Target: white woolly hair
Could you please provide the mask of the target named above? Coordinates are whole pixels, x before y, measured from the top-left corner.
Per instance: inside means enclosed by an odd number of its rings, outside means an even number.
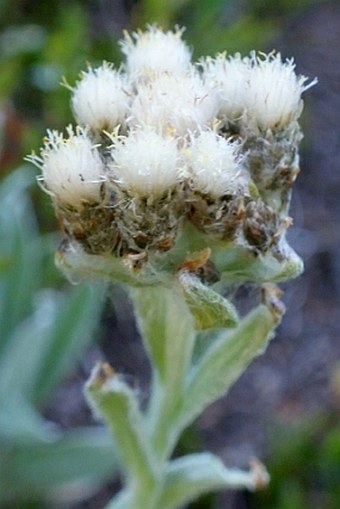
[[[144,128],[145,129],[132,130],[127,137],[121,137],[114,140],[111,152],[112,162],[109,166],[109,170],[113,179],[118,183],[120,187],[128,192],[132,197],[157,199],[163,196],[174,188],[178,180],[180,156],[177,147],[177,142],[175,138],[170,137],[166,137],[150,129]]]
[[[187,73],[178,75],[163,73],[156,76],[147,83],[140,83],[137,94],[131,103],[131,114],[129,121],[131,126],[148,125],[160,132],[182,136],[186,135],[188,131],[192,131],[212,125],[219,107],[218,97],[216,92],[205,85],[198,73],[192,70]]]
[[[247,183],[242,166],[242,161],[238,154],[239,148],[239,143],[227,139],[211,130],[201,132],[198,136],[191,136],[190,141],[184,152],[186,158],[185,175],[189,181],[191,188],[215,198],[228,194],[234,194],[240,191]]]
[[[108,131],[113,131],[119,124],[123,124],[128,111],[129,96],[126,78],[109,63],[105,62],[101,66],[95,69],[89,68],[87,72],[83,72],[80,80],[72,90],[73,94],[71,101],[74,115],[78,123],[84,126],[88,126],[94,131],[100,131],[104,129]]]
[[[172,72],[177,73],[185,72],[190,65],[191,57],[191,52],[186,43],[182,40],[182,36],[184,29],[177,28],[173,31],[164,32],[155,26],[149,26],[146,31],[133,32],[131,37],[126,31],[124,39],[120,41],[121,49],[126,58],[125,68],[131,78],[146,78],[150,73],[157,72]]]
[[[28,159],[39,167],[42,172],[41,180],[47,192],[53,196],[58,202],[79,208],[84,201],[93,202],[98,202],[100,198],[100,186],[103,179],[104,167],[97,149],[88,138],[86,130],[78,126],[75,131],[70,125],[67,129],[67,138],[61,133],[57,131],[49,131],[44,143],[40,156],[32,155]]]
[[[140,198],[147,198],[156,199],[160,198],[173,189],[178,182],[180,161],[180,155],[177,146],[177,140],[172,137],[167,137],[149,129],[139,129],[130,131],[128,137],[118,137],[114,142],[111,151],[112,163],[108,165],[111,176],[119,185],[123,189],[133,196]]]
[[[205,81],[212,87],[217,89],[221,98],[221,102],[218,116],[224,120],[234,122],[240,120],[244,112],[246,105],[246,95],[245,91],[247,83],[249,79],[249,59],[245,58],[241,58],[240,53],[233,56],[227,56],[226,53],[218,54],[215,58],[208,57],[202,60],[199,64],[202,68]]]
[[[284,128],[291,122],[298,119],[302,111],[303,105],[301,97],[302,93],[315,84],[317,80],[307,83],[307,78],[304,76],[298,76],[295,72],[295,65],[292,59],[287,60],[283,62],[280,53],[273,53],[266,55],[252,53],[251,57],[252,65],[250,71],[248,85],[246,91],[247,121],[255,124],[259,128],[263,130],[270,128]]]

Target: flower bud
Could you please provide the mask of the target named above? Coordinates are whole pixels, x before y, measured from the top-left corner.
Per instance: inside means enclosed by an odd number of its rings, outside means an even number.
[[[118,183],[121,188],[128,192],[131,196],[135,196],[141,198],[160,198],[165,194],[172,190],[178,181],[178,174],[179,154],[176,141],[174,138],[162,136],[154,131],[147,129],[130,131],[129,136],[115,139],[111,152],[112,162],[109,166],[112,178]]]
[[[95,69],[89,68],[87,72],[83,72],[81,79],[73,89],[72,106],[77,122],[83,126],[88,126],[94,131],[99,131],[106,130],[111,132],[120,124],[124,123],[127,114],[129,97],[128,96],[126,82],[120,73],[112,68],[112,66],[105,61],[101,67]]]
[[[252,65],[250,72],[246,90],[246,101],[248,121],[262,130],[271,129],[281,129],[286,127],[289,123],[298,119],[301,113],[303,106],[301,96],[303,92],[315,84],[316,80],[306,84],[307,77],[295,75],[295,65],[292,59],[283,62],[280,54],[258,55],[252,54]]]
[[[191,141],[185,152],[187,165],[186,166],[186,175],[189,179],[191,188],[205,194],[209,194],[211,197],[216,198],[229,194],[229,195],[236,194],[246,186],[247,181],[244,174],[238,154],[239,144],[226,139],[212,131],[205,131],[200,133],[197,137],[191,137]]]
[[[218,100],[217,93],[206,86],[199,75],[194,72],[179,75],[164,73],[156,76],[148,82],[139,84],[138,92],[131,105],[131,116],[130,123],[135,126],[144,124],[152,127],[160,132],[182,136],[186,135],[188,131],[195,131],[199,128],[210,127],[218,111]]]
[[[233,57],[228,57],[223,53],[214,58],[207,58],[200,63],[204,73],[204,78],[209,85],[215,87],[220,95],[221,101],[218,117],[229,122],[236,122],[241,118],[244,112],[246,99],[245,98],[245,90],[248,79],[249,67],[249,63],[247,59],[242,59],[238,53]]]
[[[164,32],[154,26],[150,26],[147,31],[134,32],[131,37],[129,34],[125,33],[125,39],[120,42],[122,51],[126,57],[126,62],[125,67],[128,74],[133,78],[145,78],[154,72],[159,73],[163,72],[180,73],[184,72],[188,69],[191,59],[191,51],[182,39],[183,29],[177,29],[173,31]]]
[[[42,181],[47,190],[59,203],[77,208],[81,207],[83,202],[86,201],[94,203],[99,201],[100,197],[100,187],[103,179],[104,167],[99,153],[88,137],[86,130],[77,127],[75,133],[71,125],[67,129],[68,138],[64,138],[63,134],[56,131],[48,131],[48,135],[41,150],[41,157],[32,155],[28,159],[42,169]]]

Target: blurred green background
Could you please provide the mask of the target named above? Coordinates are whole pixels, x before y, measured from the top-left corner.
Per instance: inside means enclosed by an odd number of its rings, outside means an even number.
[[[290,234],[292,243],[306,261],[306,272],[299,281],[287,285],[286,298],[288,313],[276,339],[265,356],[254,364],[226,398],[212,406],[184,436],[177,453],[208,447],[221,455],[227,464],[244,466],[251,455],[259,455],[266,463],[273,479],[268,490],[255,495],[244,492],[209,496],[190,507],[213,509],[338,509],[340,505],[340,335],[338,318],[340,287],[339,243],[340,189],[340,139],[338,123],[340,112],[340,7],[337,2],[310,0],[103,0],[69,1],[0,0],[0,508],[41,509],[49,508],[100,509],[116,489],[114,449],[105,431],[95,424],[83,400],[81,388],[95,360],[105,358],[132,379],[138,379],[142,395],[146,399],[149,369],[136,334],[129,306],[120,290],[110,290],[111,301],[104,300],[102,288],[80,285],[72,288],[54,268],[53,257],[60,238],[50,201],[35,184],[36,171],[22,160],[25,155],[39,148],[47,127],[60,130],[73,121],[69,103],[69,91],[59,83],[65,78],[72,85],[88,63],[95,67],[104,59],[120,65],[119,39],[124,29],[133,30],[154,22],[169,30],[175,25],[186,26],[185,38],[193,50],[194,59],[221,51],[281,50],[285,57],[296,56],[298,71],[320,80],[308,97],[303,122],[306,135],[302,153],[302,170],[291,208],[296,223]]]

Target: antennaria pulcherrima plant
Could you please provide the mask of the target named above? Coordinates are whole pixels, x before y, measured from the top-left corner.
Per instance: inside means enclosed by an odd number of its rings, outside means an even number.
[[[176,509],[209,490],[242,487],[256,489],[268,483],[268,474],[261,464],[254,460],[248,472],[227,468],[211,453],[198,453],[171,460],[174,448],[183,430],[211,403],[224,394],[255,357],[264,351],[282,317],[284,310],[276,283],[299,276],[303,269],[302,261],[287,242],[286,232],[291,223],[289,208],[292,186],[299,172],[299,145],[302,135],[298,120],[302,110],[301,94],[316,82],[297,75],[292,59],[284,61],[278,53],[207,57],[192,64],[190,50],[182,39],[183,30],[164,32],[152,25],[144,32],[126,34],[120,46],[126,59],[119,70],[106,61],[98,68],[88,68],[71,90],[71,102],[77,125],[67,127],[65,134],[49,130],[40,154],[28,158],[41,169],[41,185],[50,195],[66,235],[56,255],[57,264],[71,281],[92,278],[119,282],[125,285],[133,303],[139,327],[152,367],[152,386],[147,408],[142,410],[135,392],[118,372],[106,364],[97,364],[85,389],[89,404],[111,429],[118,451],[125,482],[124,489],[108,504],[107,509]],[[241,318],[235,305],[220,290],[240,286],[246,282],[258,283],[263,299]],[[198,336],[200,340],[199,352],[194,351]]]

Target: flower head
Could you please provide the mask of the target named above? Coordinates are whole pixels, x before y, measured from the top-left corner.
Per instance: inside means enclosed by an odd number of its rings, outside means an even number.
[[[130,124],[151,126],[160,132],[182,136],[186,135],[187,133],[212,124],[218,110],[218,98],[216,92],[206,86],[199,75],[193,71],[183,74],[175,74],[163,73],[156,76],[148,82],[139,85],[137,94],[131,103],[131,111]]]
[[[83,126],[88,126],[94,131],[100,131],[104,130],[113,131],[120,124],[124,123],[127,114],[129,101],[126,82],[121,73],[113,69],[111,64],[104,62],[101,67],[95,69],[89,68],[87,72],[83,72],[81,79],[72,90],[73,94],[71,101],[75,117],[79,124]]]
[[[178,181],[179,152],[178,152],[176,140],[170,137],[165,137],[152,130],[138,130],[130,131],[129,136],[115,140],[111,152],[112,162],[109,166],[113,179],[119,184],[121,188],[127,191],[130,195],[142,198],[159,198],[173,189]]]
[[[177,248],[180,244],[186,250],[192,239],[205,246],[210,242],[215,264],[223,242],[257,253],[264,253],[273,248],[274,260],[284,256],[280,243],[290,200],[291,188],[298,172],[298,147],[302,136],[298,120],[302,107],[301,94],[315,82],[308,83],[306,77],[296,75],[293,60],[282,61],[280,54],[258,55],[253,53],[246,57],[221,55],[191,64],[191,51],[182,39],[183,29],[163,32],[154,26],[126,36],[120,45],[126,58],[119,70],[105,62],[96,69],[89,68],[72,89],[72,106],[78,127],[69,127],[65,136],[55,131],[49,131],[40,155],[28,158],[41,168],[44,187],[52,197],[56,210],[70,243],[79,243],[85,252],[96,255],[104,253],[131,263],[131,269],[145,269],[154,271],[154,264],[163,263],[160,271],[181,266]],[[167,260],[157,255],[169,251]]]
[[[217,89],[220,95],[221,101],[218,116],[231,122],[237,121],[242,117],[246,104],[245,91],[249,76],[249,60],[240,58],[242,57],[238,54],[228,57],[223,53],[214,58],[207,58],[199,63],[203,70],[205,79],[209,84]]]
[[[98,202],[100,198],[100,186],[103,179],[104,167],[99,153],[88,137],[85,129],[77,127],[75,133],[71,125],[67,129],[68,138],[64,138],[63,134],[56,131],[48,131],[48,135],[45,140],[44,146],[41,150],[41,156],[30,156],[29,159],[42,169],[42,181],[47,190],[59,203],[79,208],[84,201],[94,202]]]
[[[192,189],[199,191],[212,197],[217,198],[227,194],[235,194],[241,189],[245,187],[246,181],[242,168],[240,158],[237,153],[239,148],[239,143],[230,141],[212,131],[205,131],[200,133],[197,137],[191,137],[190,143],[185,151],[186,155],[186,175],[189,180]]]
[[[144,78],[155,72],[172,72],[179,73],[184,72],[188,69],[191,59],[191,51],[182,39],[183,28],[165,32],[154,26],[151,26],[146,31],[133,32],[132,37],[126,33],[124,39],[120,43],[122,51],[126,57],[126,62],[125,66],[128,73],[131,77]]]
[[[249,75],[249,80],[247,85],[246,94],[247,117],[250,124],[253,123],[263,130],[270,128],[284,128],[291,122],[298,119],[301,113],[303,105],[301,97],[303,92],[316,83],[316,79],[307,84],[307,77],[296,75],[293,60],[287,60],[283,62],[280,54],[258,55],[252,54],[252,64]]]

